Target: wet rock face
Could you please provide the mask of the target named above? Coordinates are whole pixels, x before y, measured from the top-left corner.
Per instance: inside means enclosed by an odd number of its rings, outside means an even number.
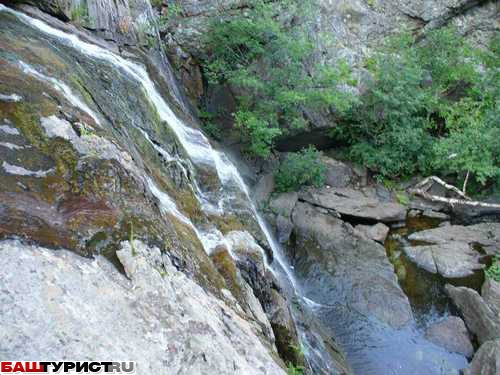
[[[264,251],[247,232],[234,231],[227,234],[226,238],[234,255],[239,271],[246,282],[252,289],[254,294],[260,302],[265,313],[273,330],[277,348],[280,355],[285,361],[297,364],[303,364],[303,359],[297,351],[292,348],[300,348],[297,331],[287,301],[283,296],[277,280],[265,266],[264,259]]]
[[[389,196],[387,201],[378,195],[375,189],[371,188],[366,188],[362,190],[358,190],[351,188],[330,188],[326,187],[321,189],[311,189],[308,191],[300,194],[300,199],[317,206],[327,209],[333,210],[346,217],[360,220],[369,220],[375,222],[381,221],[386,223],[404,221],[406,217],[406,207],[392,200]]]
[[[130,0],[124,1],[102,0],[28,0],[24,3],[29,3],[35,5],[43,11],[65,21],[71,21],[95,32],[106,40],[111,40],[120,44],[135,45],[141,42],[145,35],[149,20],[152,19],[152,14],[148,0]]]
[[[473,360],[469,366],[463,371],[464,375],[495,375],[499,373],[500,369],[500,340],[491,340],[493,341],[488,341],[483,344],[475,355]]]
[[[488,280],[483,284],[482,295],[471,289],[464,287],[454,287],[450,285],[446,285],[446,291],[459,310],[464,319],[469,331],[476,335],[480,343],[485,343],[486,341],[500,338],[500,317],[498,313],[500,310],[500,305],[499,292],[500,288],[499,283],[492,280]]]
[[[474,350],[468,334],[467,329],[462,319],[452,316],[450,316],[439,322],[432,325],[426,330],[425,337],[430,341],[445,348],[451,352],[459,353],[469,358],[473,356]]]
[[[0,258],[23,275],[16,279],[11,271],[7,276],[12,292],[10,296],[21,304],[30,296],[41,303],[28,308],[36,316],[25,325],[26,333],[57,319],[59,324],[51,327],[47,340],[20,353],[11,345],[11,356],[57,356],[80,352],[91,358],[104,353],[108,356],[136,355],[149,369],[147,373],[171,371],[178,373],[283,373],[271,325],[262,304],[227,252],[210,259],[193,223],[209,228],[223,227],[218,220],[209,218],[197,196],[198,188],[209,193],[222,191],[214,160],[196,164],[172,128],[183,125],[173,112],[166,122],[161,110],[169,106],[143,85],[149,77],[139,75],[141,66],[123,62],[118,55],[106,60],[107,52],[96,46],[84,46],[97,54],[91,56],[66,41],[54,38],[21,22],[12,12],[0,8],[0,240],[6,247]],[[288,342],[298,343],[294,323],[275,280],[265,282],[275,290],[274,303],[278,323],[286,326],[290,335]],[[49,288],[66,297],[57,302],[63,312],[45,310],[45,281],[57,274]],[[25,267],[35,267],[39,273],[21,272],[12,257],[13,251],[26,252]],[[236,210],[251,215],[241,190],[234,198]],[[94,338],[108,331],[108,341],[92,353]],[[22,322],[2,311],[0,315],[11,320],[11,327],[20,327]],[[63,341],[51,345],[60,336],[69,336],[70,348],[65,351]],[[36,244],[33,248],[9,240],[14,237]],[[262,258],[256,261],[260,276],[267,272]],[[85,337],[72,336],[79,326],[84,326]],[[238,345],[231,345],[238,329],[243,337]],[[87,316],[79,311],[87,311],[96,323],[86,327]],[[40,289],[23,290],[29,283],[40,284]],[[65,249],[60,257],[48,249]],[[111,350],[115,339],[124,345]],[[103,255],[112,260],[116,270],[103,259]],[[128,281],[117,271],[122,269],[132,281]],[[88,289],[77,287],[82,278]],[[98,259],[92,262],[75,254]],[[160,79],[160,87],[171,87]],[[129,333],[116,326],[130,327]],[[55,319],[53,314],[62,314],[64,318]],[[192,135],[202,134],[191,128]],[[126,239],[135,246],[124,245]],[[9,330],[9,340],[15,338]]]
[[[304,281],[307,297],[316,302],[330,306],[337,304],[348,306],[362,315],[372,317],[392,327],[400,328],[412,321],[411,309],[407,298],[399,287],[393,268],[386,256],[384,247],[373,241],[358,237],[350,225],[309,204],[298,202],[293,214],[295,244],[291,250],[296,272]]]
[[[199,214],[198,203],[188,185],[176,186],[168,165],[177,163],[158,152],[159,146],[172,151],[172,157],[182,154],[167,127],[162,125],[150,103],[138,84],[109,65],[77,53],[74,49],[50,40],[38,32],[22,24],[12,14],[1,12],[0,92],[7,97],[0,101],[0,154],[2,162],[0,166],[0,237],[20,236],[50,247],[63,247],[87,256],[100,253],[114,254],[118,242],[133,236],[155,242],[168,244],[167,248],[179,259],[179,265],[215,291],[223,284],[192,229],[171,216],[165,221],[157,197],[152,193],[145,176],[153,170],[156,183],[176,198],[180,206],[187,209],[193,217]]]
[[[2,356],[29,358],[49,357],[54,358],[125,358],[136,361],[141,372],[149,373],[210,374],[286,374],[257,335],[251,323],[239,316],[231,307],[204,290],[175,267],[169,257],[157,247],[149,247],[140,241],[122,243],[117,255],[127,277],[117,271],[115,267],[102,257],[92,260],[80,257],[66,250],[54,251],[36,246],[29,246],[15,240],[0,241],[0,269],[4,292],[0,295],[2,323],[0,338],[5,344],[2,348]],[[39,335],[40,327],[44,327],[44,335]]]

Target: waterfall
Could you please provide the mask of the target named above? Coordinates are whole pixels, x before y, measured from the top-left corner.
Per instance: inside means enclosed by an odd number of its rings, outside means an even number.
[[[192,162],[213,165],[220,180],[223,185],[232,184],[236,185],[246,198],[253,214],[272,251],[277,265],[268,266],[275,276],[278,272],[276,267],[284,271],[286,278],[285,282],[290,283],[295,293],[297,293],[297,284],[289,266],[283,255],[282,250],[268,228],[252,201],[247,186],[233,163],[221,152],[213,149],[209,141],[200,130],[187,126],[172,110],[155,87],[144,66],[126,59],[104,48],[82,40],[77,36],[55,28],[42,21],[31,17],[0,4],[0,11],[8,12],[14,15],[20,20],[46,34],[51,36],[90,57],[108,62],[125,73],[140,84],[145,94],[153,104],[161,119],[166,122],[173,131]],[[159,200],[161,211],[170,213],[194,229],[206,249],[212,247],[206,242],[214,238],[214,233],[202,235],[187,217],[178,210],[174,201],[164,192],[159,189],[151,178],[147,177],[144,182],[152,194]],[[63,92],[71,103],[85,111],[100,125],[99,118],[84,102],[75,95],[67,85],[51,77],[46,76],[25,64],[21,66],[25,72],[43,80],[50,82],[58,91]],[[155,144],[143,130],[139,129],[150,144],[170,161],[174,159],[167,151]],[[195,182],[194,191],[205,209],[207,206],[203,194]]]

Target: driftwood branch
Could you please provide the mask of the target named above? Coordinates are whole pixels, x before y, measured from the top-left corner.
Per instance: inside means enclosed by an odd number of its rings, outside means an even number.
[[[413,190],[419,190],[417,191],[427,192],[433,184],[434,183],[436,183],[444,187],[448,190],[453,192],[464,199],[465,200],[471,200],[471,198],[466,195],[466,194],[456,187],[447,183],[438,177],[434,176],[431,176],[424,179],[424,180],[417,184]]]
[[[410,189],[410,192],[421,197],[431,201],[436,202],[446,203],[452,206],[459,205],[463,205],[473,207],[500,209],[500,204],[496,204],[469,200],[453,198],[447,198],[430,194],[424,191],[416,189]]]
[[[463,193],[466,194],[466,190],[470,174],[470,171],[468,170],[465,178],[462,190]]]
[[[419,183],[413,188],[409,189],[409,193],[416,195],[433,202],[437,202],[449,204],[450,206],[461,205],[472,207],[476,207],[498,209],[500,210],[500,204],[490,203],[472,200],[465,194],[456,187],[447,183],[435,176],[430,176]],[[452,191],[462,198],[448,198],[431,194],[428,191],[434,182],[445,187],[447,190]]]

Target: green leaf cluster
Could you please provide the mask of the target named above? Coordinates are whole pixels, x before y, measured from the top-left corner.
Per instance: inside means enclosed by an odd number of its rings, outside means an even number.
[[[389,40],[382,50],[367,60],[366,67],[371,71],[373,78],[359,104],[332,135],[350,144],[350,156],[385,177],[407,176],[418,173],[437,173],[462,177],[469,171],[479,183],[484,184],[489,179],[500,176],[500,118],[499,105],[500,69],[499,38],[495,39],[487,51],[472,48],[452,27],[430,31],[420,42],[408,33]]]
[[[499,257],[495,257],[491,266],[486,269],[485,272],[486,277],[495,281],[500,282],[500,259]]]
[[[241,131],[241,136],[251,154],[266,157],[271,152],[275,138],[292,130],[303,128],[307,123],[304,109],[344,112],[349,109],[353,98],[349,91],[340,89],[341,85],[351,81],[349,69],[345,63],[340,63],[334,67],[326,67],[316,63],[314,45],[310,41],[306,21],[296,24],[292,21],[283,20],[281,15],[286,14],[293,20],[300,13],[300,18],[306,20],[308,11],[313,6],[313,2],[302,3],[297,0],[280,0],[272,2],[261,0],[252,0],[250,9],[238,15],[227,19],[216,17],[206,39],[211,54],[205,64],[205,73],[211,83],[230,85],[237,98],[237,108],[234,114],[236,127]]]
[[[284,161],[283,161],[275,174],[276,191],[284,192],[297,190],[303,186],[311,186],[320,187],[324,185],[326,176],[326,166],[321,160],[321,153],[312,146],[295,153],[289,153]]]

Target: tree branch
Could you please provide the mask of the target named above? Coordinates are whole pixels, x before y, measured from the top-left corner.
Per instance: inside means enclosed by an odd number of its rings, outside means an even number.
[[[412,194],[416,195],[433,202],[437,202],[449,204],[450,206],[461,205],[472,207],[491,208],[500,210],[500,204],[490,203],[478,201],[474,201],[456,187],[447,183],[435,176],[431,176],[426,178],[415,186],[407,191]],[[428,191],[433,184],[434,183],[444,186],[448,190],[452,191],[462,198],[448,198],[431,194]],[[464,191],[467,184],[468,175],[464,184]]]
[[[447,190],[452,191],[465,200],[472,200],[466,194],[456,187],[452,185],[448,184],[438,177],[436,176],[431,176],[426,178],[415,186],[412,190],[421,191],[426,193],[431,188],[433,183],[436,183],[446,188]]]

